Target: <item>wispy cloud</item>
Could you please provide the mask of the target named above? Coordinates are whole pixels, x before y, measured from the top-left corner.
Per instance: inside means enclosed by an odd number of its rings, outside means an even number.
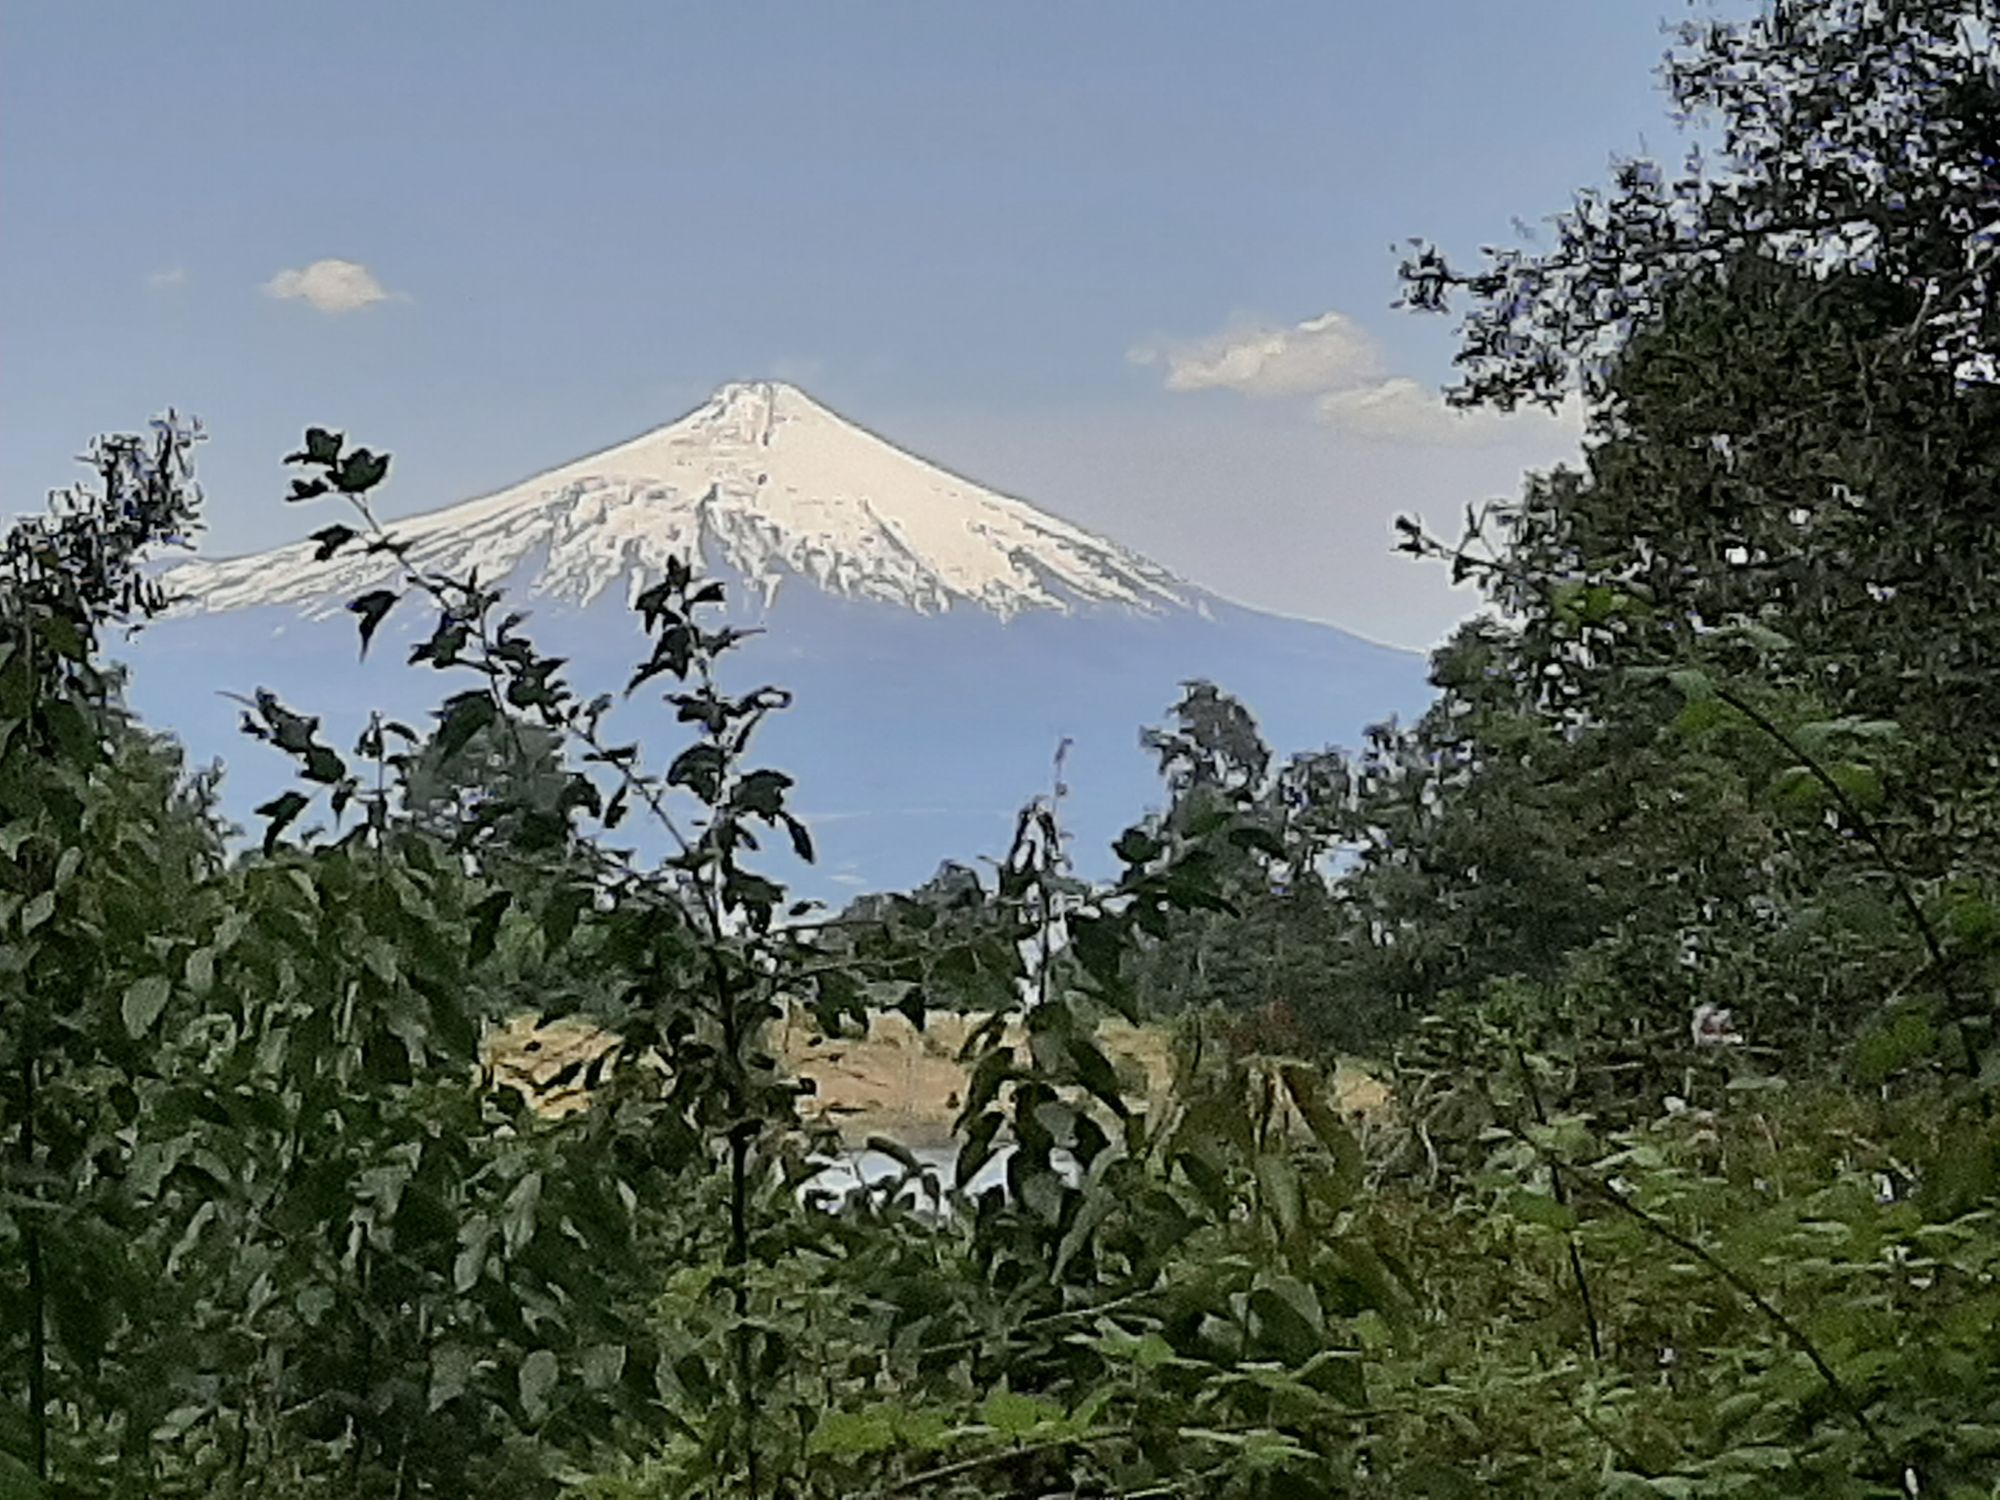
[[[1462,409],[1449,406],[1439,393],[1408,377],[1393,377],[1376,383],[1327,393],[1315,403],[1315,414],[1319,421],[1358,438],[1392,442],[1485,446],[1513,442],[1537,432],[1580,436],[1585,428],[1582,400],[1571,392],[1554,411],[1531,405],[1507,414],[1490,408]]]
[[[906,818],[953,817],[965,815],[969,810],[961,806],[921,806],[797,813],[802,821],[814,826],[878,818]],[[1012,818],[1015,810],[1003,808],[984,809],[986,815]],[[981,810],[971,809],[972,815],[980,815]]]
[[[1288,327],[1241,322],[1208,337],[1186,341],[1160,340],[1134,348],[1128,357],[1136,364],[1164,366],[1166,389],[1179,392],[1226,388],[1253,397],[1310,395],[1377,377],[1380,373],[1379,353],[1372,339],[1350,319],[1335,311]]]
[[[1386,443],[1479,446],[1511,442],[1537,433],[1579,436],[1584,428],[1581,403],[1572,396],[1553,414],[1534,406],[1509,415],[1489,410],[1463,411],[1448,406],[1440,394],[1410,377],[1391,373],[1379,343],[1347,315],[1332,311],[1290,326],[1240,321],[1218,333],[1194,340],[1157,340],[1134,348],[1128,356],[1135,364],[1163,367],[1168,391],[1231,390],[1250,398],[1309,398],[1317,421],[1358,439]]]
[[[185,267],[176,266],[154,270],[146,276],[147,287],[157,290],[165,290],[184,286],[189,278]]]
[[[386,300],[407,300],[405,294],[388,292],[367,266],[349,260],[329,258],[315,261],[304,268],[281,270],[262,287],[270,297],[285,300],[304,300],[324,314],[335,315],[350,313]]]

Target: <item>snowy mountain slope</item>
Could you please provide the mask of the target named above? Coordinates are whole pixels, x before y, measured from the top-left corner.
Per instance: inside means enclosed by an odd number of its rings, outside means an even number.
[[[1189,590],[1169,573],[1112,542],[939,469],[846,422],[789,384],[758,382],[725,385],[698,410],[663,428],[498,493],[394,524],[418,561],[449,573],[497,580],[533,566],[527,596],[585,606],[618,583],[632,595],[673,556],[702,558],[735,574],[768,603],[789,576],[838,595],[901,605],[927,614],[971,606],[1005,619],[1029,610],[1111,605],[1144,611],[1195,606]],[[315,562],[310,542],[230,561],[191,563],[175,571],[172,585],[211,611],[291,604],[324,615],[361,591],[394,580],[390,560],[354,551],[330,564]]]

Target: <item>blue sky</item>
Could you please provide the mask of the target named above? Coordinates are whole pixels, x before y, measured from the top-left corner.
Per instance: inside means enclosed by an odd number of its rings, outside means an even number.
[[[310,519],[281,506],[279,458],[307,423],[331,423],[397,455],[389,509],[423,510],[502,485],[678,416],[724,379],[777,374],[925,456],[1107,532],[1235,598],[1420,645],[1469,602],[1388,550],[1389,517],[1411,508],[1442,521],[1573,448],[1572,428],[1536,416],[1473,431],[1436,428],[1413,395],[1448,376],[1450,324],[1394,311],[1394,243],[1418,233],[1466,251],[1560,208],[1620,151],[1681,152],[1653,74],[1677,0],[1381,0],[1370,3],[590,3],[138,3],[0,2],[0,476],[11,511],[67,478],[82,441],[173,404],[205,420],[211,552],[239,552],[296,536]],[[273,295],[324,259],[364,266],[363,299]]]

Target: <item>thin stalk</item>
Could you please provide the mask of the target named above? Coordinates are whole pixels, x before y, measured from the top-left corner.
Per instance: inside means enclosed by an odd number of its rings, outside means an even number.
[[[47,1419],[47,1311],[41,1238],[35,1213],[24,1215],[22,1234],[27,1280],[29,1338],[27,1379],[33,1467],[37,1480],[45,1485],[49,1478],[49,1449]],[[20,1134],[20,1156],[27,1175],[32,1174],[36,1148],[35,1123],[36,1101],[35,1059],[31,1050],[21,1061],[22,1120]]]
[[[744,1453],[746,1494],[752,1500],[761,1492],[755,1424],[758,1406],[748,1325],[749,1304],[747,1278],[748,1244],[747,1198],[749,1139],[746,1131],[738,1129],[731,1136],[731,1182],[729,1266],[732,1270],[732,1299],[735,1322],[733,1337],[738,1393],[738,1416]]]
[[[707,837],[716,844],[709,880],[695,882],[709,931],[709,966],[723,1041],[724,1085],[728,1098],[730,1170],[729,1236],[724,1265],[730,1275],[733,1316],[732,1342],[737,1390],[737,1419],[744,1454],[746,1497],[756,1500],[762,1489],[756,1435],[758,1404],[749,1326],[749,1203],[750,1151],[757,1128],[750,1106],[741,995],[723,959],[727,933],[728,873],[735,857],[731,841],[715,839],[715,820],[729,817],[727,784],[719,785]],[[727,766],[733,757],[731,744],[720,730],[710,730],[709,737]],[[703,688],[713,694],[714,681],[706,661],[700,671]]]
[[[1572,1278],[1577,1289],[1587,1329],[1593,1359],[1601,1363],[1603,1356],[1601,1334],[1590,1284],[1574,1228],[1566,1232],[1567,1255]],[[1541,1097],[1523,1049],[1516,1044],[1515,1059],[1538,1124],[1546,1127],[1548,1120]],[[1552,1195],[1557,1204],[1568,1207],[1570,1196],[1561,1167],[1551,1160],[1550,1169]]]
[[[48,1389],[48,1312],[39,1215],[31,1210],[21,1221],[27,1288],[29,1335],[27,1376],[32,1463],[37,1480],[45,1485],[49,1478]],[[40,1006],[31,977],[24,976],[27,988],[20,1067],[21,1117],[19,1148],[25,1187],[34,1183],[36,1166],[37,1062],[42,1040]],[[31,681],[40,686],[35,633],[30,622],[24,617],[19,648],[27,663]]]

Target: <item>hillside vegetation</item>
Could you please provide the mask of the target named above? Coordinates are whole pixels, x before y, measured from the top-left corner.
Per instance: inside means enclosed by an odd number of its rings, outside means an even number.
[[[24,1497],[1174,1497],[1990,1497],[2000,1492],[2000,365],[2000,69],[1991,4],[1775,0],[1745,23],[1694,23],[1667,66],[1678,103],[1712,122],[1718,166],[1624,163],[1534,250],[1492,250],[1472,269],[1419,244],[1403,270],[1409,303],[1462,310],[1459,400],[1503,406],[1582,393],[1588,453],[1443,537],[1404,522],[1403,547],[1480,583],[1491,606],[1436,653],[1432,709],[1357,746],[1273,763],[1247,706],[1200,682],[1145,736],[1162,769],[1162,807],[1119,837],[1115,881],[1075,878],[1055,798],[1029,803],[1004,858],[832,911],[793,901],[757,865],[773,840],[811,856],[789,774],[760,763],[757,734],[787,695],[718,688],[717,661],[754,659],[716,586],[674,559],[635,601],[649,649],[625,682],[575,683],[489,585],[420,566],[373,511],[390,459],[315,427],[291,460],[325,560],[366,554],[394,577],[350,604],[364,651],[393,610],[433,621],[408,663],[440,684],[436,716],[331,745],[307,706],[251,695],[243,750],[296,771],[243,837],[222,827],[212,783],[125,712],[103,645],[163,606],[148,560],[196,525],[191,429],[174,420],[96,446],[92,480],[5,536],[0,581],[0,1498]],[[948,1070],[955,1182],[1001,1179],[935,1210],[908,1170],[834,1202],[810,1189],[840,1131],[817,1112],[846,1064],[880,1054],[888,1012],[912,1029],[891,1064]],[[559,1110],[496,1083],[493,1037],[521,1017],[619,1039],[531,1068]],[[618,735],[619,694],[665,695],[685,738],[641,747]],[[1335,1058],[1368,1056],[1389,1096],[1356,1124]]]

